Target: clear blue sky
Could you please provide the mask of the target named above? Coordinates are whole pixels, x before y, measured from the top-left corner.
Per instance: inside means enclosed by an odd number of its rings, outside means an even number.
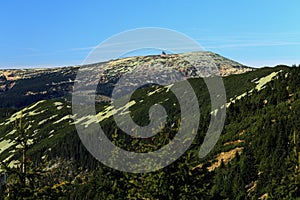
[[[92,48],[109,37],[120,32],[130,29],[145,27],[160,27],[172,29],[183,33],[195,39],[207,50],[212,51],[247,65],[259,67],[267,65],[300,63],[300,1],[296,0],[281,1],[277,0],[229,1],[216,0],[206,1],[169,1],[135,1],[131,0],[125,1],[103,1],[99,0],[89,1],[53,0],[49,1],[33,0],[29,1],[19,0],[2,0],[0,4],[0,68],[41,67],[61,66],[81,64]]]

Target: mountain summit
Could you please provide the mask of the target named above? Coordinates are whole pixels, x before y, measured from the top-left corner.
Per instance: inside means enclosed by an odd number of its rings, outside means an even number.
[[[178,70],[186,77],[201,77],[201,69],[211,62],[219,69],[220,76],[227,76],[233,74],[240,74],[254,69],[211,52],[194,52],[178,54],[168,54],[164,56],[159,55],[137,56],[118,59],[105,62],[79,66],[90,71],[93,77],[87,77],[95,80],[99,80],[99,86],[101,90],[100,94],[102,95],[99,101],[107,100],[115,84],[123,74],[132,70],[137,67],[147,64],[161,65]],[[65,98],[70,96],[76,75],[79,68],[77,65],[73,67],[52,68],[42,69],[14,69],[0,70],[0,107],[23,107],[39,100],[56,98],[61,97]],[[192,60],[193,63],[186,62]],[[99,72],[100,68],[102,72]]]

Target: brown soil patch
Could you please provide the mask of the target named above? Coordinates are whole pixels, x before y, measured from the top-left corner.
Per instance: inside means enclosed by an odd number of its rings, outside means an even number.
[[[237,151],[240,155],[241,154],[243,149],[242,147],[238,147],[236,148],[231,150],[227,152],[222,152],[216,156],[216,162],[212,163],[212,165],[207,168],[209,170],[207,171],[212,171],[219,167],[221,165],[222,159],[225,164],[229,162],[235,157]],[[203,167],[203,163],[200,163],[200,164],[196,166],[193,168],[191,169],[193,170],[197,168],[201,168]],[[212,162],[211,160],[210,162]]]
[[[243,149],[242,147],[238,147],[238,148],[233,149],[227,152],[222,152],[216,156],[216,159],[217,161],[213,163],[210,167],[206,168],[210,171],[213,171],[214,170],[220,166],[222,161],[222,159],[225,164],[232,160],[235,156],[237,151],[240,155]]]

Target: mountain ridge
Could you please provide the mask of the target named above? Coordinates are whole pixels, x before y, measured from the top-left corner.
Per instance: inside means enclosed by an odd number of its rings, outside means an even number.
[[[0,107],[12,107],[19,108],[30,104],[37,100],[57,98],[70,98],[72,92],[72,88],[75,80],[78,69],[81,68],[90,72],[91,77],[86,77],[99,81],[99,101],[105,101],[109,100],[112,89],[122,75],[132,70],[140,65],[149,64],[157,64],[172,69],[178,70],[183,76],[188,78],[195,77],[201,77],[203,69],[201,68],[207,65],[211,65],[210,61],[219,69],[220,76],[227,76],[233,74],[238,74],[255,70],[254,68],[251,68],[233,61],[211,52],[188,52],[190,53],[162,55],[137,56],[118,59],[108,61],[94,64],[89,64],[81,66],[67,67],[47,69],[32,69],[0,70]],[[190,63],[184,58],[192,59],[195,63]],[[19,99],[15,99],[16,95]],[[10,98],[10,102],[6,100]]]

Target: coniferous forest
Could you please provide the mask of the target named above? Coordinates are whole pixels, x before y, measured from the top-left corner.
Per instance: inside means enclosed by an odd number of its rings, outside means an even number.
[[[29,115],[30,108],[11,109],[1,108],[1,118],[0,137],[5,139],[0,140],[1,148],[5,147],[4,141],[11,141],[15,145],[1,151],[0,199],[300,199],[300,71],[300,67],[277,66],[273,68],[264,68],[238,75],[231,75],[223,78],[227,95],[227,105],[225,125],[217,144],[209,154],[203,159],[198,159],[198,152],[206,132],[211,116],[209,111],[210,103],[207,99],[207,90],[201,78],[194,78],[189,80],[198,96],[202,113],[196,138],[188,150],[180,158],[170,165],[155,172],[133,174],[112,169],[95,160],[82,144],[71,119],[67,121],[61,120],[57,124],[54,116],[61,117],[71,114],[69,100],[59,99],[46,100],[39,104],[40,110],[47,109],[47,112],[35,115]],[[177,131],[180,120],[178,108],[170,107],[176,99],[167,101],[163,104],[168,112],[168,126],[151,139],[147,140],[140,140],[127,135],[117,128],[112,118],[108,118],[100,123],[104,128],[108,137],[115,145],[131,151],[147,152],[155,150],[168,143]],[[137,124],[147,124],[147,110],[154,102],[153,98],[145,99],[144,105],[136,105],[132,109],[132,114]],[[155,89],[160,86],[149,86],[138,91],[131,97],[137,100],[145,96],[144,94]],[[274,72],[278,73],[271,80],[263,84],[261,88],[256,87],[255,81],[265,77]],[[171,99],[172,95],[161,89],[155,101],[160,102],[165,99]],[[63,107],[58,113],[52,106],[59,101]],[[105,107],[106,103],[101,103],[96,106],[100,113]],[[7,122],[13,114],[20,116],[10,123]],[[48,121],[40,123],[46,116]]]

